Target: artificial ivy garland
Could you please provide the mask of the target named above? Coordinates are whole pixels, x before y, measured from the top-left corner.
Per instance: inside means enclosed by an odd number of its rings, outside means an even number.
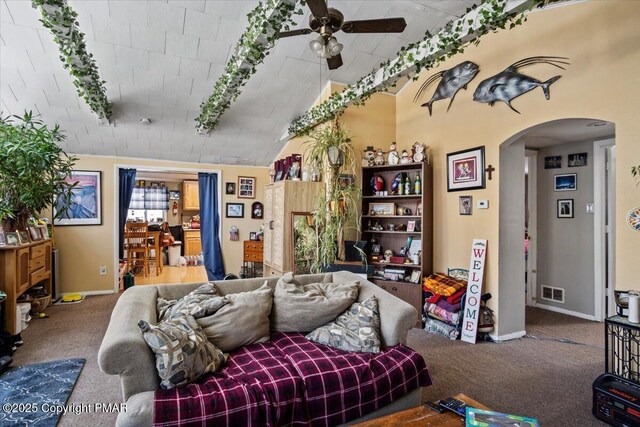
[[[526,21],[525,13],[536,7],[543,8],[546,4],[563,0],[530,0],[521,12],[506,12],[507,0],[484,0],[479,5],[475,5],[468,9],[463,17],[449,22],[435,36],[427,32],[422,40],[408,45],[401,48],[396,59],[383,62],[379,67],[342,91],[334,94],[326,101],[311,109],[291,123],[288,129],[289,135],[301,136],[309,133],[315,126],[340,116],[349,105],[363,105],[373,94],[395,86],[398,79],[406,75],[416,80],[421,70],[434,68],[446,59],[463,52],[465,47],[469,45],[468,37],[472,31],[475,37],[473,43],[477,45],[480,41],[480,37],[492,31],[514,27]],[[469,18],[468,13],[477,10],[476,19]]]
[[[222,115],[230,106],[231,102],[235,101],[241,92],[240,89],[256,71],[257,66],[261,63],[274,45],[280,30],[288,30],[294,22],[291,16],[303,14],[300,6],[305,4],[304,0],[267,0],[259,3],[257,7],[248,14],[248,27],[242,35],[237,45],[234,53],[226,65],[224,73],[215,84],[213,92],[207,100],[201,104],[202,113],[196,118],[198,131],[203,133],[216,128]]]
[[[77,13],[69,7],[66,0],[32,0],[32,7],[40,9],[42,17],[40,21],[44,27],[48,28],[54,36],[54,41],[58,44],[64,68],[68,69],[74,80],[73,84],[77,89],[78,95],[82,97],[99,119],[108,121],[112,113],[110,104],[108,102],[104,85],[105,81],[101,80],[98,71],[93,55],[87,52],[83,34],[78,28]]]

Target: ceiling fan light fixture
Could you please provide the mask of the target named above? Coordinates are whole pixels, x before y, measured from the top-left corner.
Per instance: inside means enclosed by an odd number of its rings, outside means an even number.
[[[331,58],[332,56],[328,47],[329,46],[324,46],[322,50],[319,54],[320,57],[326,59]]]
[[[333,57],[340,54],[343,49],[343,45],[337,41],[336,37],[332,37],[328,40],[327,45],[327,47],[330,55]]]
[[[312,40],[309,44],[310,49],[316,53],[317,54],[322,54],[325,45],[324,44],[324,39],[320,36],[317,38]]]

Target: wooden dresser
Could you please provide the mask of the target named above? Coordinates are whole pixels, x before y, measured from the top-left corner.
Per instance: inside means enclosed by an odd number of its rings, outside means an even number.
[[[263,263],[264,245],[262,241],[244,241],[243,252],[243,277],[259,277],[263,275]]]
[[[52,287],[51,269],[52,265],[52,246],[51,239],[17,246],[0,246],[0,287],[7,295],[3,312],[5,329],[12,334],[16,334],[16,303],[19,296],[36,284],[42,283],[46,291],[51,295]]]

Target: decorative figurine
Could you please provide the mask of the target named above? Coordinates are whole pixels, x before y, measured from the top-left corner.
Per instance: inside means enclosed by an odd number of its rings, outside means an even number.
[[[383,177],[379,175],[374,175],[372,178],[370,183],[372,191],[375,193],[378,192],[383,191],[383,190],[385,186],[385,181]]]
[[[411,160],[407,150],[403,150],[400,162],[400,164],[406,164],[411,163]]]
[[[384,253],[384,260],[381,262],[385,262],[387,263],[391,262],[391,258],[393,255],[393,251],[389,249],[386,249]]]
[[[418,142],[415,142],[412,148],[413,154],[413,161],[416,162],[422,162],[427,161],[428,163],[427,152],[427,148],[422,144]]]
[[[416,216],[422,216],[422,203],[418,204],[418,205],[416,209]]]
[[[387,155],[387,164],[392,165],[396,165],[399,163],[400,159],[398,153],[396,149],[396,143],[392,141],[390,148],[390,150]]]
[[[380,166],[385,164],[384,153],[382,149],[378,149],[377,152],[376,156],[374,160],[375,165],[376,165]]]
[[[367,147],[364,151],[364,155],[362,161],[362,165],[363,167],[374,166],[375,152],[373,146],[367,146]]]

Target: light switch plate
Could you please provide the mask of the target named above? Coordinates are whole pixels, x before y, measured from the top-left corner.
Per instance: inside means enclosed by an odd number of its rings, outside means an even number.
[[[489,207],[489,201],[487,200],[478,200],[477,203],[477,208],[480,209],[488,209]]]
[[[586,213],[589,214],[593,214],[594,212],[594,203],[587,203],[586,206]]]

